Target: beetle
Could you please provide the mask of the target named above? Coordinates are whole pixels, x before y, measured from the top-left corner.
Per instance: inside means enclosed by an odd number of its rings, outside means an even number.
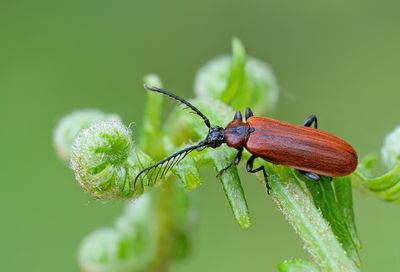
[[[256,158],[261,158],[269,162],[294,168],[310,180],[317,181],[323,176],[332,177],[349,175],[354,171],[357,165],[357,154],[353,147],[345,141],[334,135],[318,129],[317,117],[313,114],[306,118],[303,126],[295,125],[267,117],[255,116],[249,107],[245,109],[245,123],[243,119],[242,114],[239,110],[235,112],[233,120],[224,128],[217,125],[212,126],[208,118],[189,102],[174,94],[158,87],[149,87],[145,85],[146,90],[160,93],[168,96],[187,106],[202,118],[209,130],[206,138],[195,145],[187,147],[140,171],[134,180],[134,186],[141,175],[147,174],[150,179],[164,176],[166,172],[185,158],[187,154],[194,150],[200,151],[206,148],[217,148],[223,144],[236,149],[238,153],[230,164],[218,172],[218,176],[231,167],[240,163],[244,148],[252,154],[246,165],[246,170],[251,173],[262,171],[267,189],[269,194],[271,189],[268,183],[268,177],[264,165],[254,169],[253,165]]]

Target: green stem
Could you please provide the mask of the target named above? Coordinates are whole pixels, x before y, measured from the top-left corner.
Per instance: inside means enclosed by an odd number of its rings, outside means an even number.
[[[324,271],[359,271],[355,264],[346,254],[342,246],[333,232],[330,226],[324,218],[320,210],[314,205],[312,197],[304,185],[294,177],[290,170],[284,167],[272,166],[273,170],[269,173],[269,178],[272,189],[272,198],[278,207],[303,241],[306,249],[310,254],[318,266]]]
[[[173,217],[173,211],[172,202],[174,198],[174,188],[173,183],[175,182],[171,178],[162,183],[158,191],[158,196],[156,218],[156,251],[154,265],[154,271],[160,272],[164,272],[168,271],[170,258],[169,253],[169,246],[171,243],[171,235],[173,227],[173,222],[171,221]]]

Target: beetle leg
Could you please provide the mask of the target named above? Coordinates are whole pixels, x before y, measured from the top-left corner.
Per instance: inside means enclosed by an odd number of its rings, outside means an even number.
[[[242,121],[242,115],[239,109],[238,111],[236,111],[234,116],[234,120],[238,120]]]
[[[242,155],[243,149],[244,148],[240,148],[239,147],[238,152],[235,158],[234,159],[229,165],[222,169],[217,173],[217,177],[221,176],[223,173],[225,171],[234,165],[238,165],[240,163]]]
[[[312,124],[314,124],[314,128],[318,128],[318,124],[317,117],[313,114],[310,115],[310,116],[306,118],[304,122],[304,126],[309,127],[311,127]]]
[[[261,171],[263,171],[263,173],[267,190],[267,191],[269,195],[271,191],[271,187],[269,186],[267,172],[266,174],[265,167],[263,166],[261,166],[256,169],[253,169],[254,160],[258,157],[254,155],[253,154],[247,162],[246,165],[246,170],[251,173],[255,173]]]
[[[253,116],[253,112],[252,111],[248,106],[245,111],[245,117],[246,121],[251,117]]]
[[[298,170],[301,174],[310,179],[314,181],[318,181],[320,180],[320,176],[314,173],[310,172],[309,172]]]

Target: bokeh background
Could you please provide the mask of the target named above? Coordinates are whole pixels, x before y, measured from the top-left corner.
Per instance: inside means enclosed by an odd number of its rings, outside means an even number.
[[[1,0],[0,5],[0,109],[1,168],[0,271],[77,271],[76,253],[81,239],[89,232],[101,226],[109,226],[122,209],[123,202],[98,202],[82,191],[74,180],[72,172],[56,156],[52,146],[52,131],[59,118],[75,109],[95,108],[119,114],[126,123],[135,122],[134,129],[140,128],[145,98],[141,78],[148,73],[157,73],[169,89],[184,97],[192,96],[193,80],[198,68],[216,55],[229,53],[232,36],[240,37],[249,54],[271,63],[278,80],[282,94],[274,117],[299,124],[311,113],[317,114],[321,128],[339,135],[354,145],[361,157],[370,152],[379,152],[384,135],[400,123],[400,86],[399,82],[400,60],[400,3],[387,1],[231,1],[117,1],[91,0],[49,1]],[[291,257],[308,258],[299,240],[255,178],[244,173],[243,184],[251,210],[253,223],[251,228],[242,231],[235,222],[221,187],[211,170],[204,169],[204,185],[195,192],[201,219],[198,227],[195,250],[189,259],[173,267],[173,271],[274,271],[278,263]],[[400,268],[399,248],[400,206],[384,202],[355,190],[354,197],[357,226],[363,243],[362,256],[365,271],[392,271]]]

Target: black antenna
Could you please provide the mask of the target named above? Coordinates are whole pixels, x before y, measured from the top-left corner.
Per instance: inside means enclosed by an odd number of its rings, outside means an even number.
[[[146,90],[151,91],[152,91],[164,94],[186,105],[187,106],[191,109],[203,119],[207,127],[209,128],[211,127],[210,122],[206,116],[199,110],[190,103],[182,98],[176,95],[165,90],[154,86],[150,87],[145,84],[144,87]]]
[[[133,186],[135,187],[138,180],[141,175],[145,173],[148,174],[152,171],[152,173],[149,178],[151,180],[155,173],[151,170],[155,169],[160,166],[160,168],[156,172],[155,179],[156,181],[158,177],[161,172],[161,174],[160,178],[162,178],[167,172],[175,166],[182,160],[186,157],[187,154],[196,149],[201,150],[207,145],[206,142],[202,141],[199,144],[185,148],[179,151],[156,163],[155,164],[140,171],[135,178]]]

